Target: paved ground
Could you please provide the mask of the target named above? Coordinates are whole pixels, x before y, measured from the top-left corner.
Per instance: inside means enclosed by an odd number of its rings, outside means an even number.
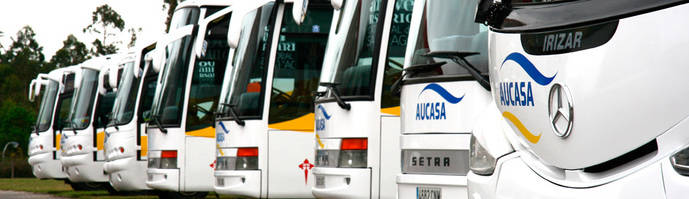
[[[45,194],[40,194],[27,192],[15,191],[8,191],[0,190],[0,198],[5,199],[65,199],[63,198]]]

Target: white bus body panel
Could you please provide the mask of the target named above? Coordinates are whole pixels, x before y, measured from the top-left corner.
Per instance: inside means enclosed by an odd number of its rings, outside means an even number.
[[[475,198],[686,198],[689,177],[678,174],[672,167],[669,158],[678,151],[686,148],[689,141],[689,125],[683,96],[689,95],[689,90],[678,87],[666,88],[670,85],[683,85],[687,79],[682,75],[688,72],[682,51],[677,50],[678,46],[689,43],[685,36],[689,31],[689,21],[668,19],[687,18],[688,3],[643,14],[620,19],[615,32],[610,40],[598,47],[569,53],[544,56],[527,55],[524,51],[518,34],[490,33],[491,67],[491,77],[493,88],[498,88],[499,82],[531,81],[520,65],[510,61],[500,66],[507,55],[514,52],[523,54],[545,77],[553,77],[552,83],[543,86],[532,83],[535,106],[528,108],[501,105],[499,91],[494,89],[493,94],[501,116],[506,112],[512,112],[530,132],[540,135],[540,140],[534,143],[526,139],[523,131],[515,127],[514,121],[506,121],[512,129],[501,131],[517,151],[498,159],[494,173],[489,176],[469,175],[469,197]],[[550,89],[555,83],[567,86],[574,103],[574,128],[566,139],[557,136],[552,130],[548,116],[548,97]],[[598,164],[613,159],[650,141],[657,142],[657,150],[600,173],[589,173],[579,168]],[[481,143],[489,152],[491,147]]]
[[[60,112],[57,109],[61,93],[64,89],[64,86],[59,86],[55,102],[52,107],[51,121],[48,130],[37,133],[31,133],[29,138],[28,153],[29,156],[28,161],[32,168],[33,175],[40,179],[63,179],[68,177],[63,171],[62,165],[60,161],[60,149],[61,135],[59,130],[53,129],[55,123],[54,118]],[[53,79],[62,81],[63,75],[68,72],[68,70],[77,68],[80,66],[70,66],[60,69],[55,69],[49,73],[50,79]],[[43,149],[39,147],[43,145]],[[45,95],[47,92],[43,92]]]

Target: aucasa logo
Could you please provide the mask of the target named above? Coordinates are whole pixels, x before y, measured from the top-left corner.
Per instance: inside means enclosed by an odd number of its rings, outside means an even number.
[[[533,91],[531,81],[520,81],[516,82],[499,82],[500,101],[500,105],[505,106],[534,106]],[[508,55],[502,63],[500,70],[508,60],[514,61],[526,72],[533,81],[542,86],[546,86],[551,83],[557,74],[557,73],[551,77],[547,77],[540,72],[524,55],[515,52]],[[540,140],[541,134],[536,135],[529,131],[519,118],[510,112],[504,111],[502,115],[515,125],[515,126],[528,141],[535,144]]]
[[[446,109],[445,102],[439,101],[441,102],[423,102],[417,103],[416,112],[416,120],[443,120],[447,119],[446,114]],[[462,100],[464,96],[456,97],[451,94],[445,89],[441,86],[435,83],[431,83],[426,86],[419,94],[419,98],[426,90],[433,91],[439,95],[447,102],[451,104],[457,104]]]
[[[319,104],[317,107],[318,111],[320,111],[321,112],[323,117],[317,118],[315,122],[316,130],[317,131],[321,131],[325,130],[325,121],[330,119],[331,117],[332,116],[328,114],[323,106]]]
[[[533,90],[531,81],[520,81],[516,82],[499,82],[500,102],[502,106],[534,106]],[[537,83],[544,86],[549,84],[555,78],[556,74],[551,77],[546,77],[522,54],[514,52],[508,55],[502,63],[501,69],[507,61],[513,61],[520,65],[523,70]]]

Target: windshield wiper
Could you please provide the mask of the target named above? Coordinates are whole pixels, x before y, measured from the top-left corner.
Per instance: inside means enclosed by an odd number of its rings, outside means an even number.
[[[167,133],[167,131],[162,125],[159,119],[159,116],[157,115],[153,115],[150,117],[151,119],[161,132],[166,133]]]
[[[343,101],[341,98],[339,91],[336,86],[340,84],[339,83],[321,82],[318,85],[326,87],[334,97],[337,102],[338,106],[342,108],[342,109],[349,110],[351,109],[351,105]]]
[[[76,136],[77,132],[75,128],[77,123],[70,120],[69,122],[70,124],[71,129]]]
[[[467,62],[466,57],[480,54],[477,52],[467,52],[445,51],[438,51],[436,52],[430,52],[424,55],[425,56],[437,58],[442,58],[449,59],[466,69],[474,79],[476,79],[479,84],[487,90],[491,91],[489,80],[487,76],[481,75],[479,71],[468,61]]]
[[[437,63],[419,64],[413,65],[407,68],[403,69],[403,73],[392,85],[390,89],[392,93],[398,96],[400,96],[399,95],[401,91],[401,85],[403,82],[405,77],[409,76],[413,76],[416,74],[424,72],[429,72],[441,67],[441,66],[446,64],[448,62],[435,62]]]
[[[221,104],[219,105],[226,106],[229,108],[229,113],[231,114],[232,118],[238,125],[243,126],[245,125],[245,121],[240,118],[239,117],[237,112],[235,108],[236,108],[236,104],[219,103]]]

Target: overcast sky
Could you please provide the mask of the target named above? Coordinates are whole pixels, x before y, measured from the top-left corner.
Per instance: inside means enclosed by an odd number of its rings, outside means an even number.
[[[36,33],[36,39],[43,49],[47,62],[58,49],[62,47],[62,43],[69,34],[73,34],[89,47],[94,38],[81,30],[91,23],[92,12],[100,5],[107,4],[120,14],[125,22],[127,29],[131,27],[142,28],[142,32],[138,36],[137,44],[156,39],[159,35],[164,33],[166,13],[163,9],[163,0],[0,0],[0,29],[3,33],[0,41],[5,48],[9,47],[11,40],[23,26],[30,25]],[[124,41],[120,48],[125,51],[130,35],[125,30],[118,39]]]

